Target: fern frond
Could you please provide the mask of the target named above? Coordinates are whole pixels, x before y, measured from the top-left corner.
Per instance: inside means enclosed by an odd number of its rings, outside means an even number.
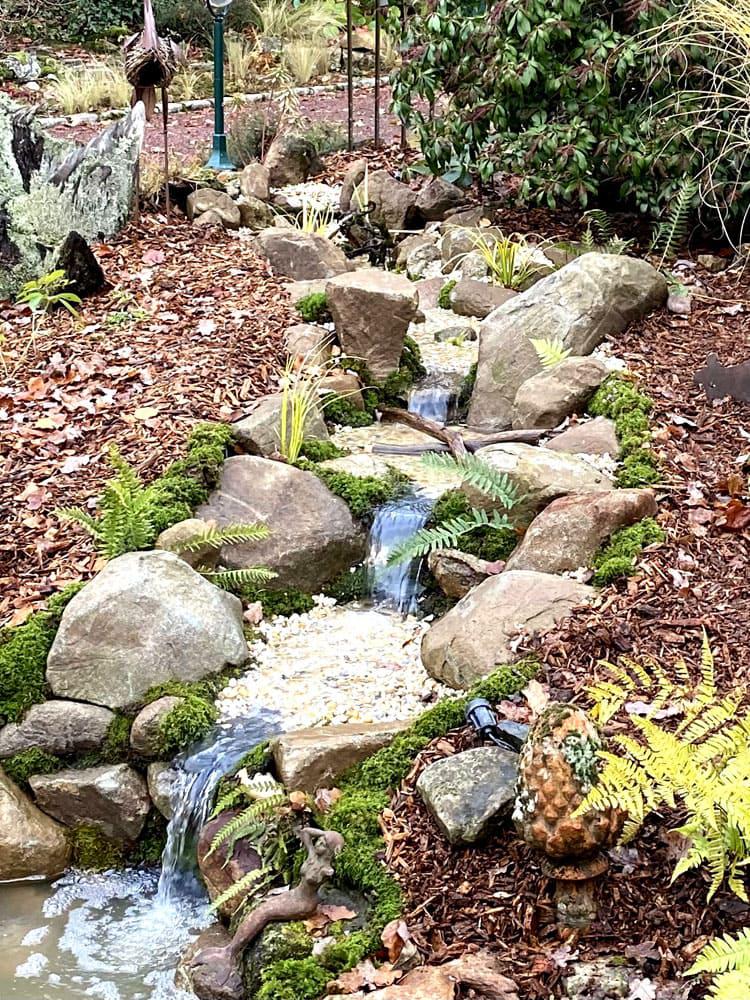
[[[704,947],[691,967],[687,970],[686,975],[696,975],[704,973],[721,973],[737,970],[750,972],[750,927],[744,927],[736,935],[726,934],[711,941]]]
[[[234,844],[237,840],[262,833],[265,824],[286,802],[286,795],[281,791],[274,795],[254,802],[221,828],[213,839],[207,856],[213,854],[219,847],[228,842],[226,854],[228,859],[231,854]]]
[[[518,490],[506,473],[501,473],[478,457],[470,453],[459,457],[455,457],[446,453],[429,453],[423,456],[422,461],[428,468],[440,471],[458,471],[464,482],[492,499],[499,501],[507,509],[511,509],[519,500]]]
[[[750,972],[742,971],[733,971],[719,975],[710,988],[709,997],[713,1000],[746,1000],[750,993]]]
[[[693,178],[685,177],[677,193],[670,206],[667,219],[656,226],[652,238],[651,248],[652,252],[661,254],[662,263],[669,257],[674,257],[686,238],[694,200],[698,190],[698,184]]]
[[[534,348],[544,370],[552,370],[565,360],[571,353],[571,349],[565,347],[561,339],[559,338],[530,338],[530,342]]]
[[[248,585],[252,586],[268,582],[278,576],[276,572],[261,566],[256,567],[248,567],[232,570],[210,570],[206,568],[200,568],[199,572],[210,582],[223,589],[230,590],[235,590]]]
[[[718,704],[709,705],[684,729],[682,724],[677,731],[681,736],[683,741],[687,743],[695,743],[701,741],[735,718],[742,698],[742,693],[732,692],[724,697]]]
[[[211,909],[215,911],[242,892],[249,893],[252,889],[255,896],[260,890],[268,886],[273,880],[273,874],[265,868],[261,868],[249,872],[218,896],[211,904]]]
[[[218,799],[209,817],[211,819],[215,818],[224,812],[230,809],[237,804],[245,801],[245,796],[243,788],[238,785],[232,788]]]
[[[98,539],[100,535],[99,522],[81,507],[66,507],[55,509],[55,515],[62,520],[75,522],[87,529],[94,539]]]
[[[266,524],[258,522],[246,524],[232,524],[225,527],[210,527],[201,532],[197,532],[194,536],[176,545],[173,550],[178,553],[189,552],[195,552],[205,548],[216,550],[225,545],[259,541],[268,538],[269,530]]]
[[[392,549],[388,556],[387,562],[389,566],[422,557],[433,551],[456,547],[458,539],[477,528],[486,527],[497,529],[508,529],[512,526],[506,515],[501,515],[498,511],[489,512],[473,508],[469,513],[448,519],[435,527],[421,529]]]
[[[583,218],[587,224],[587,228],[598,241],[600,243],[606,243],[615,238],[614,222],[609,216],[607,212],[601,209],[593,209],[585,212]]]

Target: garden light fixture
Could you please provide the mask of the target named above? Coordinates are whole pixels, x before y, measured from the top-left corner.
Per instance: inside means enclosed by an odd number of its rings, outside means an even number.
[[[227,153],[227,139],[225,131],[223,102],[224,98],[224,21],[233,0],[206,0],[206,5],[214,20],[213,38],[214,74],[214,132],[211,154],[206,165],[217,170],[231,170],[235,167]]]
[[[488,741],[499,747],[518,753],[523,745],[523,740],[518,736],[502,729],[489,702],[485,699],[477,698],[469,702],[465,714],[467,722],[476,730],[482,740]]]

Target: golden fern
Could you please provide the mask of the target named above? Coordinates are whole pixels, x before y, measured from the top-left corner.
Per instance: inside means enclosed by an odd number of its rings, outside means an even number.
[[[703,948],[691,968],[687,970],[686,975],[691,976],[707,973],[715,976],[709,990],[709,997],[713,1000],[746,1000],[750,993],[750,928],[744,928],[735,936],[727,934],[712,941]]]

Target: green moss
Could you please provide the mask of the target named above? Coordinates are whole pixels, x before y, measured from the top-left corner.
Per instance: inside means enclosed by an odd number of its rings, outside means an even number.
[[[652,400],[639,391],[631,378],[621,373],[614,373],[607,378],[594,395],[588,406],[588,412],[594,416],[603,416],[613,420],[621,449],[622,463],[615,478],[619,487],[630,488],[657,483],[661,479],[659,467],[650,445],[649,421],[648,416],[653,406]]]
[[[101,752],[102,762],[107,763],[116,763],[121,762],[128,755],[131,720],[120,713],[116,713],[115,717],[109,726]]]
[[[273,758],[268,741],[264,741],[253,748],[240,759],[231,771],[220,779],[213,802],[217,802],[229,793],[235,786],[234,776],[241,770],[245,770],[250,778],[259,773],[270,773],[273,768]]]
[[[46,663],[64,609],[71,599],[83,587],[83,583],[71,585],[50,599],[45,610],[34,613],[23,625],[0,629],[0,722],[17,722],[32,705],[44,701],[46,689],[45,681]]]
[[[332,321],[326,294],[323,292],[313,292],[301,298],[296,302],[296,309],[301,318],[306,322],[311,323],[320,323]]]
[[[125,851],[123,845],[108,839],[98,827],[83,825],[73,830],[71,834],[74,866],[88,871],[102,871],[124,867],[125,859]]]
[[[359,427],[371,425],[375,421],[374,410],[360,409],[349,399],[336,393],[326,393],[322,399],[322,406],[325,419],[328,423],[342,426]]]
[[[437,301],[438,307],[448,310],[452,310],[452,305],[450,295],[457,283],[456,280],[452,279],[444,284],[441,289]]]
[[[167,835],[167,820],[154,807],[150,812],[136,846],[128,859],[130,863],[154,866],[160,863],[166,843]]]
[[[508,559],[518,543],[518,536],[513,529],[500,529],[488,527],[479,527],[458,539],[457,546],[459,550],[491,562]],[[435,526],[449,519],[466,514],[472,509],[467,497],[458,488],[446,492],[437,501],[431,513],[429,525]]]
[[[23,789],[27,786],[29,777],[33,775],[54,773],[64,767],[64,763],[59,757],[37,748],[29,748],[1,761],[0,766],[9,778]]]
[[[321,468],[310,463],[297,463],[302,467],[316,474],[331,492],[337,495],[347,503],[354,517],[367,523],[371,520],[375,509],[384,503],[404,495],[409,487],[409,478],[393,468],[384,477],[370,476],[356,476],[345,471]]]
[[[262,933],[245,953],[243,965],[244,969],[243,980],[247,996],[255,997],[262,984],[262,970],[271,965],[291,960],[304,960],[312,955],[313,940],[302,922],[293,922],[268,925]]]
[[[595,573],[593,581],[596,586],[603,586],[621,578],[632,575],[635,571],[637,558],[646,546],[662,542],[666,539],[664,532],[654,518],[646,518],[635,524],[621,529],[613,534],[608,542],[593,559],[593,566]]]
[[[243,588],[237,593],[245,603],[252,603],[257,601],[261,603],[265,617],[286,616],[305,613],[311,610],[314,606],[312,595],[294,588],[276,590],[260,588]]]
[[[478,367],[478,363],[474,361],[467,374],[462,381],[458,396],[457,405],[459,409],[465,409],[469,404],[474,388],[476,381]]]
[[[427,372],[422,361],[420,348],[416,341],[407,336],[404,341],[404,345],[398,369],[386,378],[382,385],[382,397],[384,404],[389,405],[397,404],[406,400],[410,389],[418,381],[426,376]]]
[[[343,457],[350,453],[345,450],[340,448],[332,442],[327,440],[321,441],[310,439],[302,442],[299,453],[300,457],[316,463]]]
[[[365,566],[360,566],[349,570],[345,570],[334,580],[322,589],[325,596],[334,598],[340,604],[360,600],[368,594],[368,575]]]
[[[317,959],[311,957],[304,959],[289,959],[280,961],[265,968],[261,974],[262,984],[256,995],[255,1000],[314,1000],[324,994],[327,983],[331,977]]]
[[[214,703],[189,693],[184,699],[162,718],[159,724],[159,755],[168,759],[206,737],[213,728],[218,718],[218,711]]]

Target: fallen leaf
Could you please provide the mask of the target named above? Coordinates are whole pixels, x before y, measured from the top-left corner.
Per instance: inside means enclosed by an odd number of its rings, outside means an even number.
[[[68,456],[60,467],[61,473],[67,475],[77,472],[91,461],[91,456],[85,455],[81,456]]]
[[[655,986],[651,980],[646,978],[636,978],[630,982],[630,992],[627,1000],[655,1000],[657,995]]]
[[[739,500],[733,498],[724,509],[721,524],[728,531],[740,532],[750,527],[750,507],[744,504]]]
[[[549,703],[550,698],[548,688],[532,678],[521,693],[525,697],[530,709],[532,713],[532,717],[536,717],[542,713]]]
[[[292,807],[296,811],[302,811],[308,807],[308,798],[307,794],[301,791],[292,791],[289,795],[289,801]]]
[[[213,319],[207,318],[199,320],[198,327],[199,332],[204,336],[208,336],[215,332],[216,328],[216,323]]]
[[[389,959],[393,964],[397,961],[405,945],[411,938],[409,930],[405,921],[396,919],[386,925],[381,934],[381,939],[387,951]]]
[[[143,255],[143,263],[150,265],[163,263],[165,259],[165,255],[163,251],[156,249],[148,249]]]
[[[150,406],[143,406],[145,407],[140,407],[135,410],[133,415],[136,420],[147,420],[152,418],[158,416],[159,412],[157,408]]]
[[[341,790],[337,788],[329,789],[321,788],[316,791],[314,801],[315,806],[317,811],[325,813],[340,799],[342,794]]]

